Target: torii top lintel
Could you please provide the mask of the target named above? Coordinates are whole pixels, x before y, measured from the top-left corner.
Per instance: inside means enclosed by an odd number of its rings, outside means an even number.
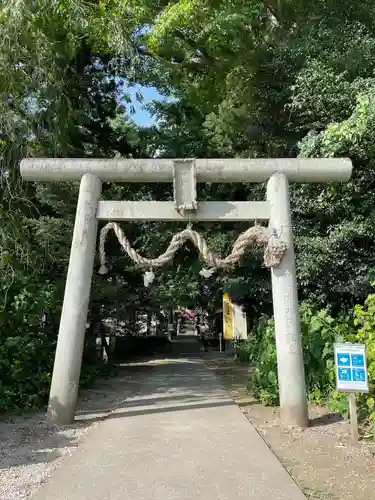
[[[95,175],[105,182],[173,182],[175,164],[189,162],[193,162],[197,182],[227,183],[232,182],[248,182],[257,183],[266,181],[274,174],[278,172],[284,173],[290,182],[341,182],[350,180],[352,172],[352,164],[349,158],[318,158],[242,159],[96,159],[81,158],[71,159],[48,158],[28,158],[21,161],[20,169],[23,179],[29,181],[43,181],[48,182],[81,180],[82,176],[88,173]]]

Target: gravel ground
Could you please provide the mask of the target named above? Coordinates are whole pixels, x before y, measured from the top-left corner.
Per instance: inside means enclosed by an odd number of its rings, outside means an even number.
[[[33,494],[54,471],[64,459],[72,454],[82,441],[88,432],[95,432],[95,427],[122,401],[126,398],[128,393],[133,390],[135,378],[133,373],[138,370],[130,367],[120,369],[119,377],[100,382],[94,390],[82,392],[78,406],[76,422],[70,426],[57,426],[48,424],[45,420],[45,413],[14,418],[0,421],[0,500],[20,500],[28,497]]]
[[[362,441],[356,445],[351,444],[349,423],[341,419],[339,415],[330,413],[327,408],[310,405],[309,410],[311,426],[304,430],[283,427],[280,423],[277,409],[260,405],[248,394],[247,387],[250,376],[249,368],[244,364],[235,363],[232,359],[208,355],[206,361],[207,366],[214,371],[233,398],[240,406],[243,412],[256,428],[281,462],[303,491],[308,499],[331,500],[373,500],[375,496],[375,443]]]
[[[39,415],[26,418],[17,418],[12,421],[0,423],[0,499],[5,500],[17,500],[25,498],[34,492],[56,468],[63,457],[71,455],[79,444],[88,430],[89,426],[61,427],[52,426],[41,420],[45,415]]]

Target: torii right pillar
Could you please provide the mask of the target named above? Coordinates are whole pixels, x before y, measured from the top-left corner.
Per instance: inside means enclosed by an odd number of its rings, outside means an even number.
[[[267,197],[270,207],[270,227],[275,230],[280,239],[286,244],[287,250],[279,266],[271,269],[274,317],[278,373],[278,380],[280,404],[280,417],[283,424],[301,427],[307,427],[309,423],[301,334],[296,275],[289,189],[289,183],[285,174],[278,172],[271,176],[267,185]]]

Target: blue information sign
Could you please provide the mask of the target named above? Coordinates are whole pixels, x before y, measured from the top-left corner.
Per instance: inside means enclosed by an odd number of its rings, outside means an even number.
[[[368,392],[368,386],[366,360],[365,345],[360,344],[341,343],[343,344],[335,344],[336,379],[337,390],[348,392]]]

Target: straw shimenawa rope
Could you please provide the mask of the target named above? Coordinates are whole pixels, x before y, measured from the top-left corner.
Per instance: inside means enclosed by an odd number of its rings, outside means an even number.
[[[286,246],[277,236],[273,230],[262,226],[255,226],[250,228],[240,235],[235,242],[229,255],[223,259],[215,255],[209,250],[205,241],[199,233],[189,228],[186,229],[174,235],[166,251],[158,257],[153,259],[149,259],[142,256],[134,250],[118,223],[111,222],[102,228],[100,235],[99,252],[101,266],[99,270],[99,274],[106,274],[108,270],[106,263],[105,243],[109,231],[113,230],[120,244],[129,257],[137,266],[150,269],[162,267],[172,261],[175,254],[187,241],[191,240],[200,253],[209,270],[213,271],[220,268],[227,268],[232,267],[238,262],[245,252],[246,248],[251,244],[265,247],[264,254],[264,262],[265,266],[271,268],[279,265],[286,251]]]

